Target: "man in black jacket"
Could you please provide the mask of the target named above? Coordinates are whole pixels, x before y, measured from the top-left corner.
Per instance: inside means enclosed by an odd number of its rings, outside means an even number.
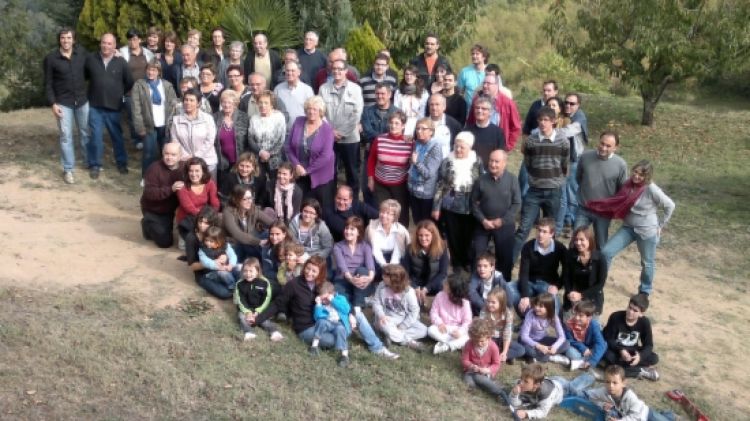
[[[379,218],[378,210],[364,202],[358,200],[354,200],[352,187],[346,185],[342,185],[338,187],[335,198],[335,204],[331,207],[327,207],[324,212],[324,220],[329,229],[335,242],[343,241],[343,233],[346,220],[352,216],[356,216],[362,219],[366,228],[370,220]]]
[[[100,52],[89,55],[86,60],[84,69],[86,77],[89,81],[88,99],[90,104],[89,125],[91,139],[87,147],[87,156],[91,179],[97,179],[102,167],[103,145],[103,128],[106,127],[112,140],[114,153],[118,171],[122,174],[128,174],[127,158],[120,121],[124,94],[131,89],[134,83],[127,63],[123,58],[115,56],[115,36],[109,32],[101,36],[100,47]]]
[[[440,46],[438,37],[434,34],[429,34],[425,37],[424,46],[424,52],[416,56],[410,63],[419,69],[418,77],[424,81],[424,85],[426,89],[430,89],[431,84],[435,80],[438,66],[443,65],[447,70],[451,70],[450,64],[446,58],[438,55],[438,51]]]
[[[64,181],[69,184],[74,184],[73,170],[75,166],[74,122],[78,128],[82,149],[86,149],[89,139],[88,123],[89,115],[89,105],[86,93],[86,86],[84,76],[84,65],[88,54],[82,47],[74,45],[75,41],[75,31],[70,28],[63,28],[58,32],[59,47],[47,55],[44,60],[45,90],[48,101],[51,105],[53,114],[57,120],[59,129]]]
[[[263,34],[256,34],[253,40],[253,44],[254,54],[248,54],[245,60],[244,66],[245,74],[250,75],[254,73],[259,73],[265,77],[266,83],[265,89],[273,89],[273,76],[282,69],[282,63],[279,55],[276,51],[268,49],[268,38]]]

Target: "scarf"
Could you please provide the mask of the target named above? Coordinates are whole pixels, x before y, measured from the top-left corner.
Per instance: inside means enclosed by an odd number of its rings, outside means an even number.
[[[152,104],[157,105],[161,105],[162,101],[162,98],[158,88],[160,81],[159,79],[154,80],[146,79],[147,82],[151,90],[151,98]]]
[[[455,157],[455,153],[451,152],[448,157],[452,165],[454,174],[453,183],[453,190],[465,192],[470,191],[472,186],[475,181],[472,176],[472,169],[477,159],[475,151],[471,150],[467,158],[459,159]]]
[[[585,339],[585,335],[588,329],[589,325],[584,326],[580,326],[571,318],[565,323],[570,330],[574,338],[579,342],[583,342]]]
[[[404,95],[417,95],[417,88],[415,84],[410,84],[412,85],[406,84],[405,83],[401,85],[400,90],[401,94]]]
[[[646,187],[645,183],[639,186],[634,184],[631,178],[625,183],[615,195],[607,198],[593,200],[586,202],[585,206],[598,215],[611,219],[623,219],[627,216],[629,212],[643,192]]]
[[[290,183],[285,186],[280,186],[277,181],[275,188],[274,199],[274,208],[278,217],[282,219],[286,224],[294,215],[293,200],[293,193],[295,185],[294,183]],[[286,197],[284,202],[283,198],[284,194]]]

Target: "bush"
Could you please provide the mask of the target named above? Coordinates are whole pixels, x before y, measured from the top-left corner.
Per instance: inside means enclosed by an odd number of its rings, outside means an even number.
[[[361,27],[350,32],[345,47],[348,54],[348,59],[349,63],[358,69],[363,76],[371,67],[377,52],[386,47],[383,43],[375,34],[369,22],[365,22]]]

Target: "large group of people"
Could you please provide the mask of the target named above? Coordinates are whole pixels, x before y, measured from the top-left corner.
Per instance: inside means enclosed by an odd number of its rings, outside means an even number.
[[[340,350],[339,365],[349,365],[348,336],[357,331],[372,353],[391,359],[399,358],[389,347],[396,343],[421,352],[427,335],[435,341],[434,354],[462,349],[466,383],[491,390],[497,366],[485,368],[487,346],[502,364],[522,359],[563,363],[574,369],[593,369],[601,363],[625,366],[624,375],[657,380],[650,328],[643,318],[654,283],[656,246],[676,204],[653,182],[654,166],[644,159],[630,169],[617,152],[621,140],[616,132],[606,131],[595,141],[590,138],[580,93],[559,94],[555,80],[543,82],[542,98],[532,104],[522,125],[512,93],[503,83],[500,67],[489,62],[489,48],[476,44],[471,50],[471,64],[456,72],[441,53],[438,35],[425,36],[424,51],[404,66],[400,82],[391,68],[388,50],[380,50],[363,76],[348,63],[344,48],[321,53],[316,32],[305,33],[303,48],[278,53],[269,49],[265,34],[256,34],[249,54],[241,41],[227,42],[221,27],[211,31],[211,47],[202,50],[199,30],[191,30],[184,45],[176,34],[149,27],[144,44],[137,30],[127,31],[127,44],[118,51],[114,34],[103,34],[98,51],[90,53],[75,45],[75,33],[70,28],[59,31],[59,47],[45,58],[46,93],[59,124],[64,182],[75,183],[74,125],[83,144],[90,177],[97,180],[103,166],[103,126],[109,131],[119,173],[129,172],[121,115],[131,124],[130,138],[142,152],[142,233],[159,247],[172,248],[176,225],[179,246],[200,287],[220,299],[235,298],[244,339],[255,339],[254,327],[261,326],[275,342],[284,339],[276,323],[291,319],[291,328],[317,357],[321,346]],[[604,304],[603,288],[615,255],[635,241],[641,258],[640,285],[624,316],[614,312],[602,331],[597,321]],[[519,176],[507,170],[508,156],[517,150],[523,155]],[[614,236],[607,235],[612,218],[624,221]],[[522,319],[518,338],[513,340],[514,318]],[[535,373],[529,388],[513,391],[514,396],[543,381]],[[520,257],[517,279],[511,273]]]

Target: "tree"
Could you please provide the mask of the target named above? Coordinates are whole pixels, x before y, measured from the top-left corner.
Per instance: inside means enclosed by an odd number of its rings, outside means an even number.
[[[296,16],[300,33],[312,30],[319,34],[320,48],[327,50],[343,46],[350,31],[357,26],[352,10],[350,0],[288,0],[289,8]]]
[[[276,49],[288,48],[299,44],[300,38],[293,15],[281,0],[239,0],[236,4],[225,9],[221,20],[221,26],[227,31],[229,39],[242,41],[247,44],[252,44],[252,39],[255,34],[261,32],[268,37],[269,48]]]
[[[349,32],[349,36],[345,45],[348,55],[349,64],[353,65],[359,70],[361,74],[366,74],[371,67],[377,52],[386,47],[377,37],[367,21],[362,26]]]
[[[486,0],[420,0],[404,1],[382,0],[356,0],[352,3],[355,17],[361,22],[369,21],[378,37],[387,45],[396,64],[403,68],[418,51],[417,47],[421,45],[426,34],[433,33],[439,36],[441,53],[446,54],[458,47],[461,42],[473,33],[473,25],[476,20],[478,11]]]
[[[604,67],[608,72],[637,89],[643,100],[642,125],[652,126],[654,119],[654,112],[666,88],[671,84],[692,77],[701,78],[746,57],[749,43],[744,31],[750,10],[746,1],[677,0],[642,0],[635,2],[615,0],[582,0],[575,19],[568,20],[565,0],[556,0],[551,7],[549,16],[544,24],[545,32],[561,55],[572,60],[581,69],[592,70]]]

